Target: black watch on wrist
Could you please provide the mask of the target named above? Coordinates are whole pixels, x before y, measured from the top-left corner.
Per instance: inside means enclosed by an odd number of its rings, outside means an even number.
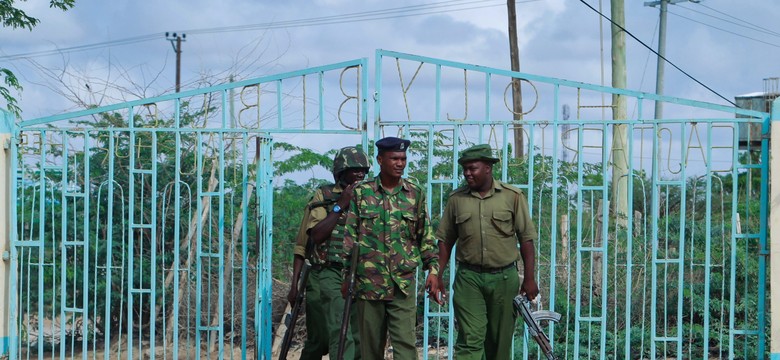
[[[333,208],[332,211],[335,213],[340,214],[344,211],[343,210],[337,203]]]

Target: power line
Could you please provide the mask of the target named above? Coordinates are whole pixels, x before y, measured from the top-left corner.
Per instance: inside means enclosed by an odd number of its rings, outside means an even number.
[[[678,66],[663,56],[639,39],[632,33],[620,25],[616,23],[610,18],[605,15],[593,7],[584,0],[580,0],[581,4],[582,3],[602,17],[606,19],[613,25],[617,27],[623,31],[636,41],[659,57],[692,80],[735,107],[737,106],[736,104],[711,88],[683,70]]]
[[[774,31],[754,24],[745,20],[740,19],[734,16],[729,14],[707,6],[700,3],[698,4],[712,11],[733,19],[739,22],[741,22],[748,25],[742,25],[757,31],[760,31],[777,36],[780,36],[780,33]],[[682,7],[689,10],[698,12],[697,10],[691,9],[687,7]],[[717,17],[710,15],[702,13],[702,14],[713,17],[717,18]],[[722,21],[727,21],[726,19]]]
[[[497,0],[457,0],[455,1],[444,1],[435,3],[420,5],[416,5],[385,9],[318,17],[306,18],[293,20],[224,27],[185,30],[190,33],[211,33],[254,30],[263,29],[318,25],[348,22],[353,22],[344,19],[355,19],[355,21],[361,21],[392,18],[440,13],[445,12],[469,10],[503,5],[503,2],[487,5],[449,10],[420,13],[413,12],[440,8],[448,8],[479,3],[494,2]],[[396,16],[377,17],[388,14],[401,14]],[[525,1],[525,2],[540,1],[540,0]]]
[[[107,47],[132,44],[140,42],[149,41],[155,39],[159,39],[161,33],[154,33],[156,34],[151,34],[116,40],[76,46],[64,48],[59,48],[51,50],[45,50],[18,54],[2,56],[0,56],[0,60],[17,60],[27,58],[54,55],[64,53],[84,51]]]
[[[493,7],[504,6],[504,1],[488,0],[457,0],[455,1],[445,1],[422,5],[409,6],[335,15],[291,20],[285,21],[224,27],[194,29],[182,31],[191,34],[208,34],[229,32],[278,29],[286,28],[337,24],[389,19],[425,15],[472,10]],[[163,33],[155,33],[134,37],[71,47],[0,56],[0,60],[15,60],[97,49],[107,47],[118,46],[159,39]],[[526,0],[519,3],[537,2],[542,0]]]
[[[712,25],[672,12],[668,10],[668,13],[693,22],[724,32],[737,36],[751,40],[771,46],[775,47],[780,48],[780,45],[772,43],[744,35]]]

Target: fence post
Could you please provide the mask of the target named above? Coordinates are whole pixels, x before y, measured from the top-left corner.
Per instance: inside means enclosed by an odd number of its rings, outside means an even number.
[[[780,360],[780,97],[773,102],[770,121],[770,207],[769,213],[770,237],[770,265],[770,312],[771,316],[770,337],[770,351],[772,360]]]
[[[11,248],[12,232],[11,206],[16,206],[10,203],[11,196],[10,189],[12,181],[11,160],[11,141],[14,116],[10,113],[0,109],[0,256],[0,311],[0,357],[9,356],[9,348],[13,340],[10,332],[13,315],[11,311],[11,275]]]

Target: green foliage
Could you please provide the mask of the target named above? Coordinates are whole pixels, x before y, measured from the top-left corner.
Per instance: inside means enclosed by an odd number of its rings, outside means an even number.
[[[0,74],[3,78],[4,85],[0,85],[0,95],[6,102],[6,106],[9,111],[17,117],[21,116],[21,110],[17,103],[17,100],[10,94],[10,89],[15,89],[20,92],[23,90],[16,77],[9,69],[4,68],[0,68]]]
[[[15,0],[4,0],[0,2],[0,19],[3,27],[10,27],[14,29],[19,28],[24,28],[31,30],[39,24],[39,19],[30,16],[22,10],[14,6]],[[75,0],[50,0],[50,8],[56,8],[65,11],[71,8],[75,5]]]
[[[24,11],[14,6],[15,0],[0,0],[0,21],[5,29],[9,27],[13,29],[22,28],[31,30],[39,24],[40,20],[29,15]],[[0,75],[3,79],[3,85],[0,85],[0,96],[6,101],[6,105],[9,111],[19,118],[21,115],[21,110],[18,105],[17,99],[12,96],[11,89],[21,92],[23,89],[15,75],[7,68],[0,67]],[[65,11],[71,8],[75,5],[75,0],[50,0],[50,8],[56,8]]]

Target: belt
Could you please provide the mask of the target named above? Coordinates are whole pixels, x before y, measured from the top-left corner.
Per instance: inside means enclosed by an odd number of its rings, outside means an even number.
[[[475,265],[462,262],[461,261],[458,265],[459,268],[463,268],[472,271],[480,273],[487,273],[494,274],[499,273],[510,268],[514,268],[516,266],[515,261],[509,264],[502,267],[484,267],[479,265]]]
[[[344,265],[340,263],[332,262],[325,262],[327,263],[319,264],[312,264],[311,267],[312,270],[319,271],[324,269],[329,268],[340,270],[344,268]]]

